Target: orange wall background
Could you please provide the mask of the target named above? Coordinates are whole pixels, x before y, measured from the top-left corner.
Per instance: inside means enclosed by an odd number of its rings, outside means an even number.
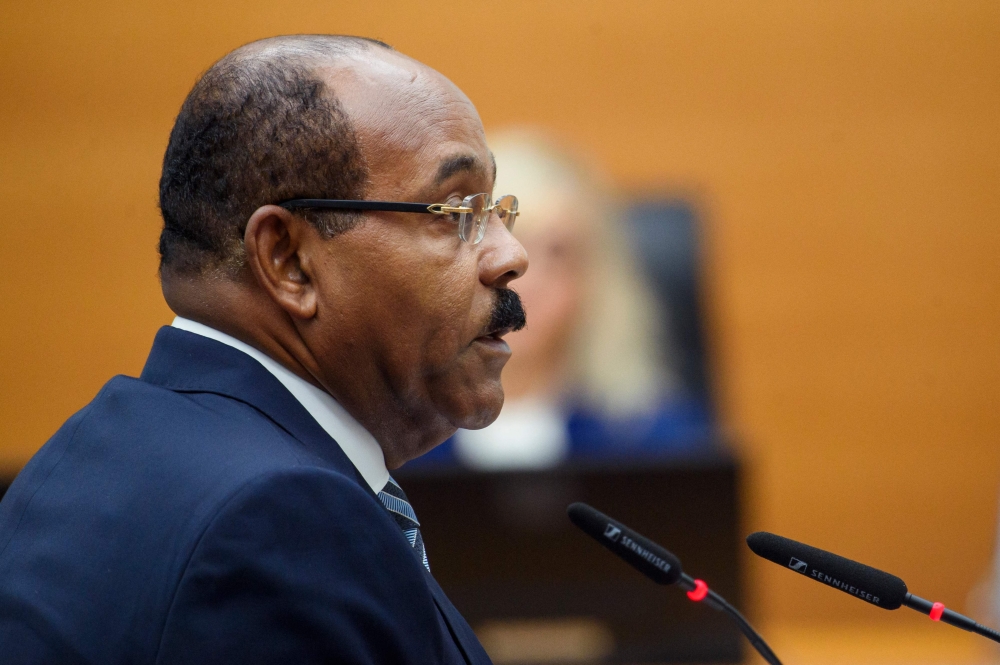
[[[688,192],[701,203],[706,221],[707,297],[723,419],[750,463],[747,528],[777,531],[884,567],[903,577],[916,592],[959,607],[991,558],[1000,485],[1000,4],[993,2],[714,2],[703,0],[628,2],[336,2],[326,1],[5,2],[0,16],[0,466],[14,471],[114,373],[138,374],[156,329],[170,320],[156,276],[157,172],[172,120],[195,78],[227,50],[255,38],[289,32],[339,32],[376,36],[447,74],[471,96],[488,128],[516,122],[541,123],[594,153],[626,190]],[[856,619],[902,621],[770,567],[750,564],[755,615],[773,621]]]

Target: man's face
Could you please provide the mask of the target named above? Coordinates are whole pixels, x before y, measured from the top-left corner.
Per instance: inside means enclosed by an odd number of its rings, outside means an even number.
[[[420,430],[420,437],[398,452],[385,445],[393,433],[373,431],[383,445],[390,468],[426,451],[460,428],[481,428],[496,419],[504,400],[499,376],[511,352],[490,320],[500,292],[527,269],[527,254],[495,215],[490,221],[485,238],[477,245],[460,240],[455,223],[446,216],[399,213],[373,213],[353,229],[330,240],[317,285],[320,301],[317,322],[331,337],[315,340],[331,351],[318,361],[331,363],[322,370],[333,383],[338,375],[353,371],[367,377],[366,395],[352,396],[356,401],[388,399]],[[485,142],[482,125],[472,104],[450,83],[424,67],[402,68],[394,85],[377,89],[364,85],[344,98],[345,109],[355,121],[371,178],[365,199],[459,205],[464,197],[484,191],[493,197],[494,163]],[[509,326],[517,322],[515,316],[499,324]],[[380,71],[377,76],[392,78],[394,72]]]

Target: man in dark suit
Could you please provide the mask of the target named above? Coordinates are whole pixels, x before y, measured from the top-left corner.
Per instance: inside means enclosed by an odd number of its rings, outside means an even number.
[[[508,284],[528,267],[523,249],[510,234],[517,206],[515,197],[492,197],[495,170],[477,113],[467,98],[443,76],[376,41],[348,37],[298,36],[260,41],[233,51],[208,70],[187,97],[171,134],[161,178],[161,280],[166,301],[179,317],[158,333],[140,378],[115,377],[53,436],[23,470],[0,505],[0,658],[6,663],[485,663],[489,660],[469,627],[435,583],[415,512],[388,471],[425,452],[461,428],[483,427],[496,417],[504,399],[499,374],[510,353],[501,336],[524,325],[524,312]]]

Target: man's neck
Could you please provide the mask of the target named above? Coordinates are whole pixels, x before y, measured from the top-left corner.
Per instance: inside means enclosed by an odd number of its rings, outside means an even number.
[[[301,349],[294,349],[292,344],[283,343],[280,335],[268,332],[291,326],[285,321],[274,321],[288,316],[276,311],[273,304],[263,300],[240,279],[220,276],[201,276],[189,278],[165,275],[162,279],[163,294],[168,304],[177,316],[208,326],[258,350],[279,363],[300,378],[319,388],[324,387],[298,358],[306,347],[298,340]]]

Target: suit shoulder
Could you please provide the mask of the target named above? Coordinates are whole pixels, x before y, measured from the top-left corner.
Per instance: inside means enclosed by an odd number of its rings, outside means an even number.
[[[140,441],[147,451],[174,457],[182,464],[185,459],[207,462],[206,455],[226,458],[228,467],[246,465],[251,476],[272,467],[307,461],[307,453],[294,438],[258,409],[235,398],[210,392],[180,392],[128,377],[115,377],[93,403],[87,427],[77,433],[101,440],[118,440],[127,437]]]

